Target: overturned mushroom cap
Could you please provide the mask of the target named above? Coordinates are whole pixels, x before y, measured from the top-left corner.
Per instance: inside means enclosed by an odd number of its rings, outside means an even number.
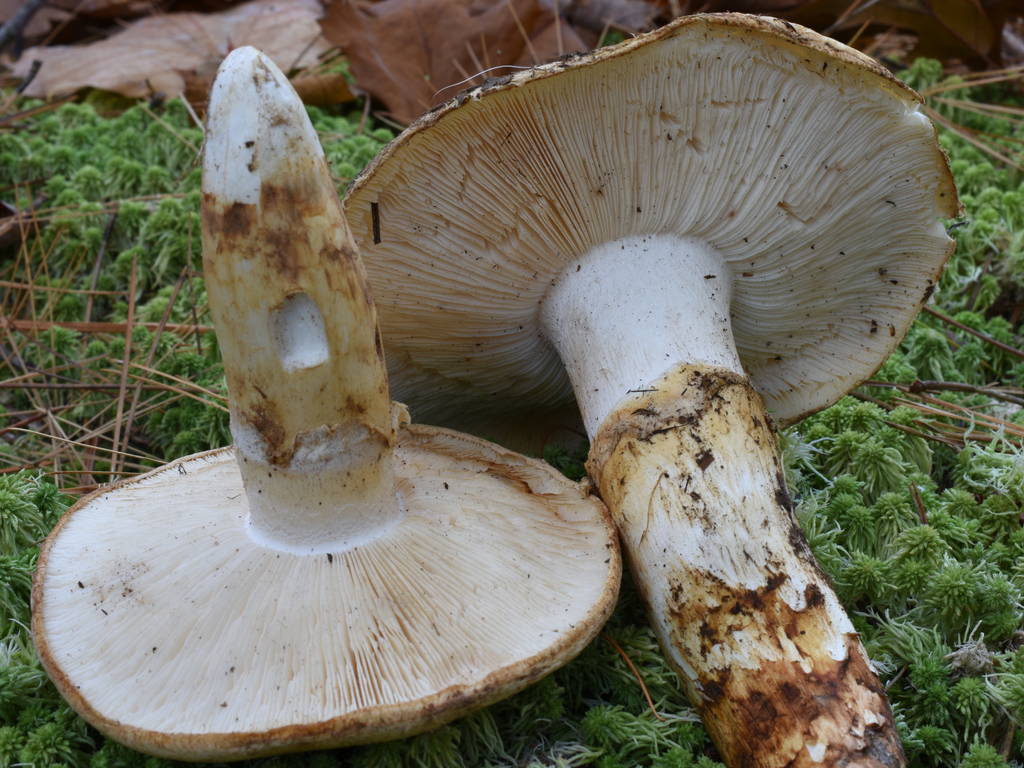
[[[85,498],[71,508],[42,548],[33,591],[33,636],[45,669],[77,712],[104,733],[142,751],[177,759],[219,760],[368,742],[419,732],[512,693],[567,661],[597,632],[613,607],[620,569],[616,540],[604,506],[550,467],[483,441],[441,429],[414,426],[389,399],[374,309],[319,143],[300,101],[278,68],[253,49],[238,49],[224,62],[213,90],[204,163],[204,258],[210,303],[225,364],[236,447],[192,456]]]
[[[616,546],[597,504],[545,466],[468,437],[437,429],[407,426],[396,450],[398,489],[410,512],[388,535],[347,551],[301,555],[254,544],[246,528],[247,503],[234,453],[228,449],[188,457],[135,480],[86,498],[71,510],[43,548],[34,594],[34,638],[46,669],[70,704],[97,729],[136,749],[178,759],[215,760],[382,740],[421,731],[508,695],[571,659],[600,627],[614,603],[618,564]]]
[[[732,284],[731,323],[743,367],[777,419],[786,423],[830,404],[873,372],[898,343],[931,290],[953,246],[940,221],[958,208],[950,174],[916,95],[870,58],[804,28],[769,18],[723,13],[683,17],[666,27],[610,48],[490,82],[425,116],[388,147],[356,183],[346,199],[346,213],[366,261],[388,353],[394,393],[427,422],[456,424],[468,414],[518,406],[553,409],[573,399],[569,378],[543,327],[541,307],[552,286],[595,248],[630,237],[673,237],[705,243],[721,255],[730,273],[692,276]],[[616,365],[638,371],[637,384],[668,367],[636,343]],[[652,273],[652,289],[665,279]]]

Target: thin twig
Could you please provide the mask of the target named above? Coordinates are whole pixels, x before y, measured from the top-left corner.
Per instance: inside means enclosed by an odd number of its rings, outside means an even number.
[[[907,666],[903,666],[895,676],[885,683],[884,688],[887,692],[891,686],[901,679],[903,675],[907,672],[908,668]]]
[[[125,291],[111,291],[87,289],[79,289],[45,285],[39,285],[15,281],[0,280],[0,287],[10,288],[20,290],[26,290],[46,292],[54,292],[64,294],[93,295],[101,295],[114,296],[123,295]]]
[[[97,449],[98,447],[64,437],[60,437],[35,430],[20,428],[11,428],[12,431],[35,435],[53,440],[58,440],[65,443],[82,446],[92,449]],[[157,460],[157,457],[147,456],[105,448],[98,448],[100,450],[113,454],[117,454],[146,461],[150,461]]]
[[[968,87],[974,87],[982,85],[1001,83],[1021,78],[1024,73],[1024,66],[1005,70],[997,70],[995,75],[991,72],[984,72],[976,73],[973,79],[969,82],[940,83],[921,90],[921,96],[929,97],[952,90],[961,90]],[[968,75],[964,79],[972,77]]]
[[[0,328],[7,328],[18,331],[43,331],[55,328],[61,328],[79,331],[85,333],[101,333],[124,334],[129,326],[124,322],[86,322],[35,320],[25,320],[0,317]],[[207,325],[185,324],[175,324],[169,323],[164,326],[164,330],[175,333],[188,334],[195,332],[202,333],[213,331],[213,326]],[[136,323],[134,327],[145,328],[149,330],[156,330],[161,326],[158,322]]]
[[[560,57],[564,54],[561,24],[559,9],[558,0],[553,0],[553,7],[552,11],[554,19],[557,49],[558,56]]]
[[[962,138],[975,147],[1015,169],[1024,171],[1022,167],[1008,157],[977,138],[975,132],[952,122],[935,110],[926,105],[921,109],[931,119]]]
[[[54,111],[64,104],[69,102],[76,98],[76,94],[73,93],[65,97],[36,106],[19,112],[8,115],[0,116],[0,126],[37,116],[49,112]]]
[[[652,698],[646,685],[642,677],[632,661],[626,653],[614,639],[607,632],[602,635],[624,660],[632,673],[640,685],[643,695],[654,717],[658,720],[664,722],[665,718],[658,713]]]
[[[527,34],[511,0],[505,0],[507,6],[513,17],[516,26],[525,43],[530,54],[533,64],[537,65],[541,63],[529,37]]]
[[[1016,117],[1024,117],[1024,109],[1002,105],[991,104],[950,98],[946,97],[935,97],[933,101],[969,111],[972,111],[992,116],[993,113],[999,115],[1012,115]],[[1022,121],[1009,118],[1007,118],[1009,122],[1018,124]]]
[[[0,29],[0,51],[4,50],[12,41],[21,36],[22,32],[33,16],[44,4],[47,0],[27,0]]]
[[[921,495],[919,490],[915,484],[912,481],[909,485],[910,492],[920,521],[923,525],[927,525],[929,521],[928,520],[927,512]]]
[[[832,36],[835,31],[855,12],[865,10],[859,7],[864,0],[853,0],[850,4],[835,20],[832,24],[822,31],[822,34]],[[869,0],[868,6],[872,5],[878,0]]]
[[[869,17],[863,22],[846,44],[852,48],[856,42],[871,23],[871,18]]]
[[[894,402],[916,408],[923,412],[927,412],[940,416],[974,424],[980,421],[985,423],[981,425],[994,430],[1001,430],[1017,436],[1024,436],[1024,427],[1014,423],[961,405],[920,393],[921,401],[914,401],[903,398],[895,398]],[[944,406],[967,415],[962,415],[945,410],[938,406]]]
[[[998,387],[979,386],[958,382],[917,380],[908,385],[881,381],[870,380],[864,382],[864,386],[895,389],[904,393],[913,394],[928,391],[952,391],[978,394],[1011,403],[1024,406],[1024,397],[1015,394],[1011,394]]]
[[[199,149],[177,131],[172,125],[148,108],[144,102],[139,101],[137,105],[148,115],[163,127],[180,142],[195,153],[199,154]]]
[[[465,46],[472,63],[474,67],[478,72],[484,70],[484,67],[481,63],[469,41],[465,41]]]
[[[173,375],[138,363],[130,362],[132,367],[141,369],[151,374],[161,376],[180,384],[186,387],[190,387],[199,392],[209,396],[220,402],[226,401],[225,397],[211,390],[205,388],[197,384]],[[182,389],[181,393],[189,396],[191,392]],[[216,406],[216,403],[207,403],[207,404]],[[123,361],[111,361],[118,363]],[[134,374],[138,378],[138,374]]]
[[[115,209],[110,213],[97,254],[94,261],[92,274],[90,280],[90,292],[87,299],[84,315],[84,321],[88,322],[92,320],[93,297],[99,278],[102,262],[106,252],[109,241],[111,237],[119,209],[119,207],[115,207]]]
[[[941,312],[929,306],[925,305],[922,309],[926,312],[948,324],[958,328],[1020,359],[1024,359],[1024,351],[1011,346],[999,341],[991,336],[968,326]]]
[[[370,113],[371,105],[371,97],[368,93],[364,95],[364,102],[361,116],[356,133],[361,134],[363,133],[365,125]]]
[[[119,390],[112,443],[115,449],[119,446],[122,431],[122,421],[127,390],[129,366],[132,352],[132,327],[134,323],[136,291],[137,287],[137,257],[133,255],[130,270],[127,315],[127,327],[125,333],[125,340],[124,357],[120,375]],[[124,429],[125,447],[127,447],[128,431]],[[118,463],[116,455],[113,464],[113,469],[118,470]]]
[[[80,391],[116,391],[120,389],[120,384],[115,384],[76,382],[32,382],[16,381],[12,382],[4,381],[0,383],[0,389],[34,389]],[[150,390],[180,392],[180,388],[152,382],[136,385],[141,389]],[[1,434],[4,428],[0,428]]]
[[[155,333],[146,356],[145,365],[150,367],[153,363],[153,359],[163,334],[163,330],[169,318],[189,269],[186,265],[182,270],[176,282],[160,320],[160,326]],[[130,406],[125,421],[125,429],[126,441],[133,428],[137,408],[143,385],[141,381],[135,385]],[[127,351],[125,357],[128,358]]]

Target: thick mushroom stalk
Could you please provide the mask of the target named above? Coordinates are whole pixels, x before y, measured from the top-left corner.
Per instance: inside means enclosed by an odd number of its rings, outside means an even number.
[[[904,762],[888,704],[857,635],[823,572],[817,567],[795,519],[779,461],[775,437],[762,400],[743,371],[730,329],[731,269],[711,247],[696,240],[669,236],[629,238],[597,247],[565,272],[545,298],[542,311],[545,330],[565,361],[593,444],[588,468],[619,527],[633,571],[661,641],[729,765],[785,766],[894,766]]]
[[[267,544],[299,552],[330,552],[359,544],[393,525],[399,517],[391,460],[395,436],[382,349],[362,265],[349,242],[347,228],[322,153],[308,150],[319,142],[299,100],[290,96],[290,86],[254,48],[240,50],[227,60],[212,90],[204,170],[203,233],[205,278],[230,392],[231,429],[249,504],[249,524],[255,538]],[[232,73],[254,72],[258,83]],[[327,505],[324,499],[344,499]]]

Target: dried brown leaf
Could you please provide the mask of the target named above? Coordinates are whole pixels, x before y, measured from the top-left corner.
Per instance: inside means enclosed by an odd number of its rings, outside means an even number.
[[[537,0],[517,0],[477,2],[473,0],[387,0],[363,6],[349,0],[335,0],[327,6],[322,26],[326,40],[343,48],[359,87],[384,103],[395,120],[406,124],[432,106],[452,97],[461,88],[482,82],[483,77],[472,77],[482,70],[520,62],[533,63],[533,37],[553,24],[552,12],[541,7]],[[487,75],[500,75],[508,71],[497,70]]]
[[[910,57],[927,56],[944,60],[957,59],[988,63],[999,61],[1002,30],[1018,0],[858,0],[810,0],[779,11],[784,17],[843,39],[841,32],[851,33],[867,23],[878,32],[891,28],[915,34],[917,45],[910,53]],[[791,0],[764,0],[771,3],[786,2]],[[757,0],[751,0],[751,4],[758,5]]]
[[[931,10],[938,21],[958,37],[974,51],[984,55],[991,51],[996,40],[996,36],[993,24],[978,0],[930,0]]]
[[[552,19],[546,24],[539,23],[535,32],[531,36],[531,46],[537,57],[541,62],[550,61],[569,53],[586,52],[592,47],[584,42],[573,27],[560,18],[557,23]],[[533,64],[529,51],[524,51],[515,65],[522,66],[529,66]]]
[[[41,60],[42,67],[26,91],[26,95],[47,98],[64,95],[85,87],[99,88],[135,98],[159,94],[170,97],[181,94],[198,79],[205,84],[212,76],[221,60],[231,49],[245,45],[253,45],[261,49],[284,69],[311,66],[328,47],[321,37],[317,21],[322,11],[319,0],[253,0],[221,14],[178,13],[152,16],[135,22],[106,40],[82,46],[37,47],[26,50],[15,66],[15,75],[26,77],[34,60]]]
[[[313,106],[324,107],[352,101],[356,98],[349,89],[348,84],[343,75],[336,73],[323,73],[321,74],[307,74],[296,77],[291,82],[304,103]]]
[[[40,37],[48,32],[53,26],[70,17],[71,13],[61,8],[47,3],[34,14],[22,31],[22,35],[28,38]],[[21,7],[25,0],[0,0],[0,23],[10,20]]]
[[[639,32],[651,29],[659,9],[652,3],[645,0],[574,0],[566,4],[565,15],[573,24],[599,33],[609,25]]]

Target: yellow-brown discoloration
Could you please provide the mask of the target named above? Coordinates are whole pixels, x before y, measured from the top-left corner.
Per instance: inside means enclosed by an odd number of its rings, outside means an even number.
[[[321,159],[297,153],[288,173],[262,182],[258,204],[225,201],[208,192],[203,199],[204,266],[213,319],[219,330],[234,417],[259,432],[265,444],[266,461],[285,468],[289,464],[300,432],[311,427],[360,420],[373,432],[390,433],[390,411],[383,360],[376,328],[376,313],[369,296],[365,275],[333,189],[323,183],[330,178]],[[270,342],[272,313],[291,295],[308,294],[323,316],[327,345],[334,360],[345,359],[344,387],[336,364],[330,363],[284,373],[278,349]],[[300,394],[319,391],[317,399]]]
[[[622,533],[624,544],[659,636],[728,765],[780,768],[787,766],[902,766],[904,759],[882,687],[868,665],[866,655],[826,576],[817,566],[796,521],[777,458],[775,437],[761,400],[744,377],[721,369],[683,365],[611,414],[596,437],[588,466]]]
[[[796,611],[777,592],[788,576],[773,573],[761,589],[736,591],[703,574],[681,569],[668,607],[673,642],[690,645],[696,633],[701,657],[706,658],[716,646],[733,646],[733,653],[742,654],[737,638],[744,634],[758,634],[774,647],[781,661],[762,661],[758,669],[720,669],[701,675],[694,701],[729,766],[902,765],[902,753],[882,686],[870,667],[856,634],[847,634],[844,659],[836,660],[822,650],[830,638],[824,630],[832,621],[820,586],[812,584],[805,586],[805,607]],[[703,590],[719,604],[711,607],[688,598],[687,590]]]

